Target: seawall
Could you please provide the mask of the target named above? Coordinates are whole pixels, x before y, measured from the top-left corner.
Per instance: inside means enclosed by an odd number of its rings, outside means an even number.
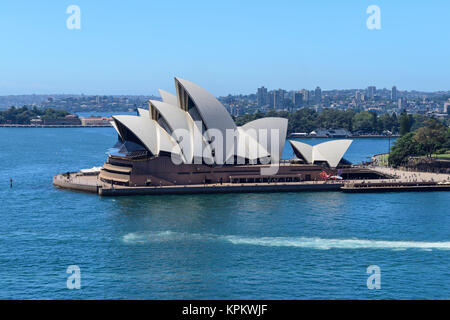
[[[319,183],[315,184],[297,183],[280,183],[260,184],[255,183],[251,184],[202,185],[174,186],[150,187],[106,188],[99,188],[98,194],[102,196],[145,195],[179,194],[203,194],[226,193],[247,193],[270,192],[289,192],[312,191],[339,191],[343,184],[339,183]]]

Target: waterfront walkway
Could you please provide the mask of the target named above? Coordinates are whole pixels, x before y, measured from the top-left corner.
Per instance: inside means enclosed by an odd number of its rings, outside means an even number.
[[[396,177],[395,181],[404,182],[443,182],[450,181],[450,174],[435,173],[414,171],[409,171],[391,168],[390,167],[374,166],[367,166],[366,168],[379,172],[383,174],[394,176]]]

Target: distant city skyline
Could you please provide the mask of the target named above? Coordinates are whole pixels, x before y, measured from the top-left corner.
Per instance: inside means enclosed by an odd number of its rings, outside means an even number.
[[[322,86],[318,85],[310,87],[290,89],[282,88],[269,88],[263,85],[256,87],[248,92],[229,92],[225,94],[216,96],[219,97],[225,97],[229,95],[244,95],[258,94],[258,90],[261,88],[265,88],[268,93],[272,91],[282,90],[286,92],[294,92],[306,90],[310,93],[315,91],[318,87],[322,92],[343,91],[359,91],[364,94],[369,88],[373,87],[377,90],[386,90],[390,91],[394,88],[395,95],[397,95],[401,92],[414,92],[426,94],[450,93],[450,88],[445,90],[441,90],[429,91],[417,89],[402,89],[395,85],[388,87],[369,86],[357,88],[323,88]],[[156,93],[141,93],[137,94],[117,93],[104,93],[66,92],[50,92],[52,93],[44,92],[40,93],[36,92],[28,93],[6,94],[0,93],[0,97],[15,96],[46,96],[50,97],[55,96],[111,96],[119,97],[121,96],[128,97],[126,96],[143,97],[148,96],[155,97],[159,97],[158,88],[149,91]],[[176,91],[171,93],[176,94]]]
[[[217,97],[232,116],[250,115],[260,112],[264,113],[274,111],[291,112],[305,108],[310,108],[318,112],[326,109],[366,111],[375,112],[379,114],[391,114],[406,111],[411,114],[419,114],[444,118],[448,118],[448,107],[450,103],[450,91],[429,93],[413,91],[402,91],[393,86],[390,90],[386,88],[378,89],[374,86],[369,86],[365,89],[323,90],[318,86],[313,90],[304,89],[287,91],[281,88],[270,90],[263,86],[259,88],[253,93],[228,95]],[[147,108],[148,99],[158,100],[159,97],[152,96],[80,95],[26,95],[24,96],[0,96],[0,109],[5,109],[12,106],[21,107],[25,105],[41,108],[52,108],[61,109],[71,112],[136,112],[137,108]]]
[[[0,5],[0,35],[3,43],[0,64],[0,95],[17,94],[39,94],[76,93],[108,95],[156,95],[158,87],[170,91],[173,86],[173,76],[187,78],[201,84],[216,96],[252,92],[260,86],[290,90],[320,86],[323,90],[353,88],[365,88],[372,85],[382,88],[390,88],[394,85],[405,90],[436,91],[449,90],[450,57],[450,43],[444,38],[450,31],[450,22],[447,16],[450,9],[450,3],[436,0],[421,2],[379,0],[375,2],[350,0],[343,3],[329,0],[311,1],[242,1],[232,0],[221,2],[201,0],[188,2],[178,1],[136,1],[121,2],[77,0],[72,2],[5,0]],[[379,5],[381,12],[381,30],[371,30],[366,25],[368,5]],[[66,11],[71,4],[79,6],[81,13],[81,29],[68,29],[66,21],[70,16]]]

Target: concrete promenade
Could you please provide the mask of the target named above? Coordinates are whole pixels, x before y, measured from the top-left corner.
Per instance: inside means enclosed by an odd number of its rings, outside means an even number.
[[[366,168],[385,174],[395,176],[397,177],[396,181],[405,182],[443,182],[450,181],[450,174],[431,173],[427,172],[409,171],[396,169],[388,167],[376,166],[367,166]]]

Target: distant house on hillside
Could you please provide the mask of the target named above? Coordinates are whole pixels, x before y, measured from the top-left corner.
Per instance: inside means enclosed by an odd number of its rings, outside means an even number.
[[[46,118],[38,117],[30,120],[30,124],[38,126],[39,125],[81,125],[81,121],[78,116],[70,114],[62,118]]]
[[[71,115],[67,115],[63,118],[43,118],[42,120],[42,124],[45,125],[81,125],[81,122],[78,116],[70,114]]]
[[[306,137],[309,135],[305,132],[293,132],[295,133],[291,133],[290,136],[292,138],[297,138]]]
[[[347,130],[343,128],[335,129],[327,129],[320,128],[313,130],[309,135],[313,137],[330,138],[344,138],[349,137],[353,134]]]

